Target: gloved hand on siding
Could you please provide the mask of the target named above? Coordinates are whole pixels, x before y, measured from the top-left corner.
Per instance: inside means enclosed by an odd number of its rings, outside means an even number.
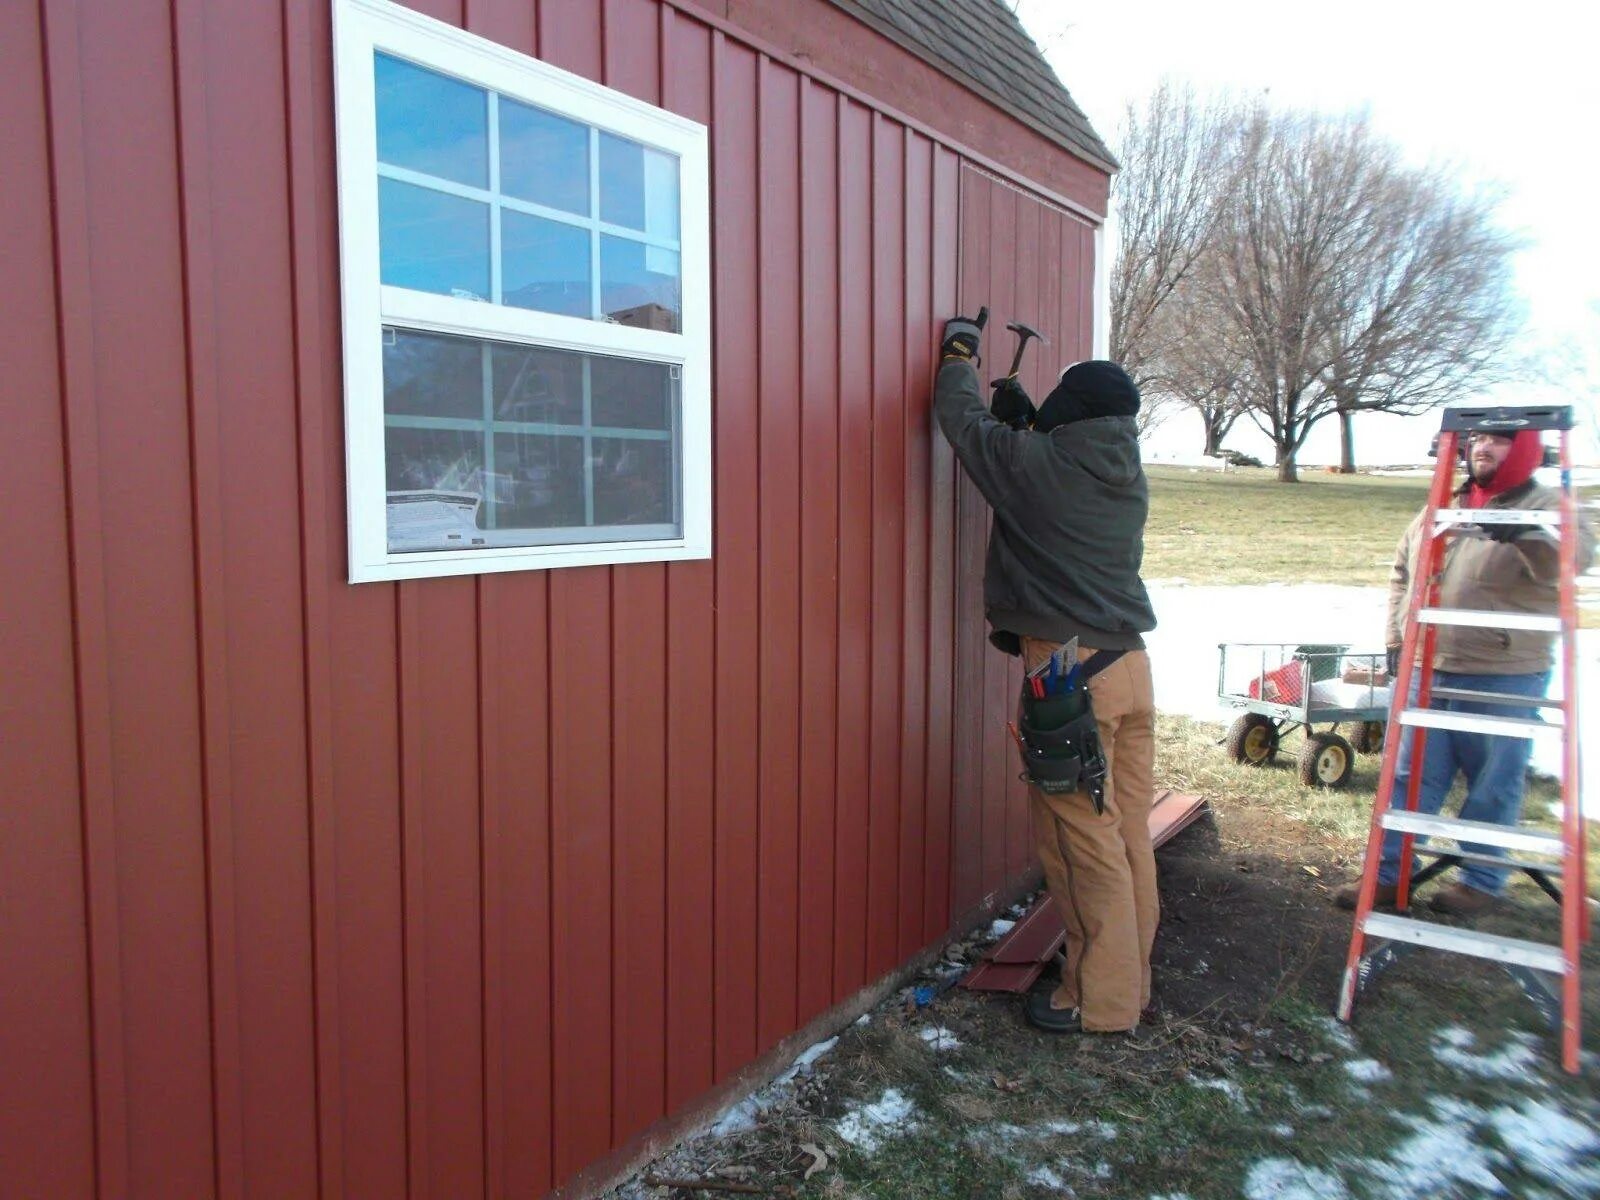
[[[949,320],[945,324],[941,348],[941,359],[945,361],[961,361],[970,362],[977,358],[980,346],[982,330],[987,321],[988,311],[985,305],[976,317],[970,318],[958,316]]]

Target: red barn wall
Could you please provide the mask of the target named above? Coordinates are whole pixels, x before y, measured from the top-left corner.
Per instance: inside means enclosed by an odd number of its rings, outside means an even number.
[[[716,557],[707,561],[346,585],[329,11],[320,0],[269,5],[197,0],[53,0],[6,7],[0,28],[0,151],[6,163],[1,491],[13,523],[0,598],[0,892],[0,1195],[24,1197],[455,1197],[541,1194],[689,1103],[914,953],[1028,870],[1026,817],[1003,727],[1015,680],[984,640],[979,586],[987,516],[928,419],[934,347],[943,316],[982,304],[1052,332],[1027,381],[1088,352],[1093,236],[1083,219],[976,168],[932,112],[885,111],[818,63],[806,72],[713,12],[660,0],[418,0],[433,15],[710,125],[713,151]],[[1074,187],[1103,203],[1104,177],[1077,163]]]

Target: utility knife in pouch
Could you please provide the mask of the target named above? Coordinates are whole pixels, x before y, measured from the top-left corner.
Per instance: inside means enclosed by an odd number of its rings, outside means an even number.
[[[1104,784],[1106,768],[1090,696],[1085,687],[1042,698],[1030,694],[1025,687],[1020,699],[1018,723],[1024,780],[1050,795],[1088,791],[1097,813],[1104,812]]]

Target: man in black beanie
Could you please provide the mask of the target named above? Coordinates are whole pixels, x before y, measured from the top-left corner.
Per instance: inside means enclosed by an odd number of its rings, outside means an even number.
[[[1119,1032],[1134,1029],[1150,1000],[1150,958],[1159,910],[1148,820],[1154,797],[1154,706],[1150,667],[1141,635],[1156,624],[1140,572],[1148,496],[1133,418],[1139,407],[1138,388],[1119,364],[1095,360],[1071,365],[1037,411],[1016,380],[999,381],[992,412],[983,402],[975,368],[982,326],[960,317],[946,324],[935,391],[935,417],[958,459],[994,511],[983,590],[991,642],[1033,671],[1075,638],[1106,765],[1101,806],[1087,790],[1062,794],[1029,788],[1036,846],[1051,894],[1067,930],[1067,963],[1058,987],[1029,996],[1026,1015],[1036,1026],[1054,1032]]]

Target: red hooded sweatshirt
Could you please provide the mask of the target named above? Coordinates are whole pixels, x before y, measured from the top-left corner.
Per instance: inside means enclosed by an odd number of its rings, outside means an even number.
[[[1531,478],[1534,471],[1542,463],[1543,447],[1538,431],[1526,430],[1515,434],[1511,449],[1496,471],[1488,485],[1482,487],[1473,480],[1467,488],[1464,508],[1483,507],[1491,498],[1516,488]]]

